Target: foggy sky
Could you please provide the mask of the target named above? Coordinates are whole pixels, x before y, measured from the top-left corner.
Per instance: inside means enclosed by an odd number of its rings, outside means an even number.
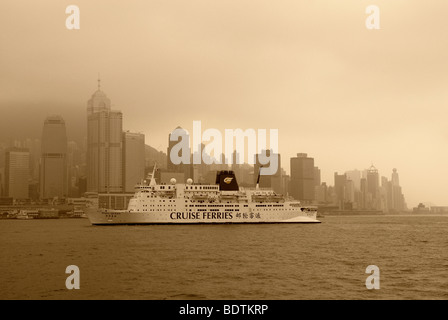
[[[446,21],[448,2],[444,0],[347,0],[343,1],[325,0],[207,0],[113,1],[109,0],[33,1],[2,0],[0,7],[0,138],[26,135],[39,137],[46,115],[59,114],[65,118],[69,139],[80,139],[84,136],[87,101],[97,88],[97,78],[100,71],[102,89],[112,101],[113,108],[124,112],[124,129],[145,133],[147,144],[166,152],[168,133],[179,125],[191,131],[193,120],[201,120],[203,129],[279,129],[279,150],[282,156],[282,164],[289,174],[289,158],[302,151],[315,158],[315,165],[321,167],[322,181],[334,185],[333,173],[367,168],[374,163],[381,175],[390,178],[393,168],[397,168],[408,206],[412,207],[421,202],[448,205],[447,179],[448,175],[448,89],[448,25]],[[376,4],[381,10],[381,30],[367,30],[365,7]],[[78,5],[81,13],[80,30],[67,30],[65,8],[72,4]]]

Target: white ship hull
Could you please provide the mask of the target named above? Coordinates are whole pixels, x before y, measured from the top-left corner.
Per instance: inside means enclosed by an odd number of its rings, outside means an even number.
[[[316,219],[317,211],[293,212],[295,211],[274,213],[269,212],[257,214],[255,213],[227,214],[219,212],[158,212],[144,213],[130,212],[127,210],[106,210],[102,209],[88,214],[88,218],[93,225],[110,225],[155,224],[223,224],[262,223],[319,223],[320,221]]]

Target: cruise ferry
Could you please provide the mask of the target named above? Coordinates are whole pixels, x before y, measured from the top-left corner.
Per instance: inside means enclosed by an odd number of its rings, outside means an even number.
[[[195,184],[189,178],[186,183],[180,184],[173,178],[169,184],[157,184],[154,176],[155,168],[149,181],[145,180],[136,187],[136,193],[129,202],[127,210],[115,210],[100,208],[88,211],[87,215],[92,225],[143,224],[210,224],[233,223],[320,223],[317,219],[317,208],[312,206],[303,206],[297,201],[291,201],[269,189],[259,188],[257,183],[257,188],[239,188],[234,171],[217,171],[216,184],[211,185]]]

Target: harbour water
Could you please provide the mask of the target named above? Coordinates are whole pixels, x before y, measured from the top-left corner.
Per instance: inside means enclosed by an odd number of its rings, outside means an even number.
[[[409,215],[387,216],[328,216],[321,218],[322,224],[198,225],[93,226],[86,219],[26,220],[0,220],[0,299],[149,299],[153,300],[202,299],[258,300],[361,299],[448,299],[448,216],[413,216]],[[64,284],[68,275],[65,271],[70,264],[80,268],[80,290],[68,290]],[[365,272],[368,265],[377,265],[380,271],[380,289],[367,290],[365,283],[368,276]]]

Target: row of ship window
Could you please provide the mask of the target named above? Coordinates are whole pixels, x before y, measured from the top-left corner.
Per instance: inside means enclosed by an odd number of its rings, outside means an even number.
[[[220,209],[196,209],[196,211],[211,211],[220,211]],[[141,209],[143,210],[138,209],[136,210],[130,210],[133,211],[153,211],[158,211],[158,209]],[[267,209],[263,208],[258,210],[273,210],[275,211],[280,210],[284,210],[286,209]],[[239,212],[239,209],[225,209],[225,211],[232,211]],[[286,210],[295,210],[291,208],[287,209]],[[193,211],[192,209],[188,209],[188,211]]]
[[[233,205],[187,205],[190,207],[208,207],[206,208],[215,207],[221,207],[219,208],[226,207],[234,207]],[[256,207],[284,207],[284,205],[256,205]],[[159,207],[166,207],[164,206],[166,205],[157,205]],[[167,206],[175,206],[174,204],[172,205],[168,204]],[[248,205],[244,205],[244,207],[248,207]],[[152,207],[156,206],[156,205],[149,205],[152,206]],[[148,205],[143,205],[143,206],[147,207]],[[235,205],[235,207],[239,207],[238,205]],[[171,203],[171,200],[170,201]]]
[[[282,204],[279,204],[275,205],[256,205],[256,207],[284,207],[284,205]]]
[[[159,190],[164,190],[165,188],[165,186],[160,186]],[[167,186],[167,189],[171,189],[171,186]]]
[[[257,210],[258,210],[262,211],[260,210],[267,211],[265,210],[274,211],[278,211],[293,210],[295,209],[289,208],[275,208],[271,209],[261,208],[257,208]]]
[[[138,209],[136,210],[129,210],[131,211],[135,211],[140,212],[140,211],[144,212],[151,211],[158,211],[158,209],[141,209],[143,210]]]
[[[161,207],[165,207],[166,206],[170,207],[174,206],[172,207],[176,206],[174,204],[172,205],[149,205],[151,207],[156,207],[154,206]],[[148,205],[142,205],[145,207],[148,207]]]
[[[233,207],[231,208],[236,207],[241,207],[238,205],[209,205],[211,204],[207,205],[200,205],[194,204],[196,205],[188,205],[186,206],[193,207],[206,207],[210,208],[211,207]],[[248,207],[248,205],[244,205],[244,207]]]
[[[186,190],[199,190],[197,189],[202,190],[218,190],[218,187],[214,186],[188,186],[187,185]]]
[[[189,211],[208,212],[207,211],[213,212],[211,211],[218,211],[219,213],[220,209],[195,209],[197,210],[190,209],[186,209]],[[225,209],[225,212],[231,212],[236,211],[234,212],[239,212],[239,209]]]
[[[205,205],[200,205],[194,204],[196,205],[188,205],[191,207],[223,207],[239,207],[239,205],[215,205],[211,204]],[[168,202],[175,202],[175,200],[168,200]],[[140,200],[140,202],[144,202],[144,200]],[[248,205],[244,205],[244,207],[248,207]],[[162,202],[165,202],[165,200],[162,200]],[[276,206],[280,206],[280,205],[278,205]],[[273,205],[275,206],[277,205]]]

